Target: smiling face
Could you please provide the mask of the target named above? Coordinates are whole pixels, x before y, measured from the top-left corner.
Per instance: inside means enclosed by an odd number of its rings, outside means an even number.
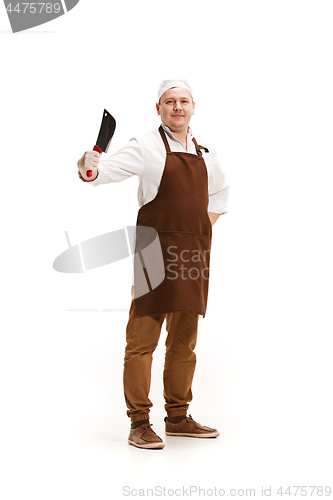
[[[194,113],[195,103],[193,102],[191,94],[185,89],[180,87],[176,87],[168,90],[161,96],[160,102],[156,104],[157,113],[161,117],[162,123],[168,127],[172,132],[179,133],[187,133],[189,123]]]

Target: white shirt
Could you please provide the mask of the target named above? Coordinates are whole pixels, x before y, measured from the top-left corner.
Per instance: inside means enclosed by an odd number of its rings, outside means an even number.
[[[139,176],[138,198],[139,206],[141,207],[155,198],[158,190],[165,165],[166,157],[166,150],[158,129],[144,136],[134,137],[120,150],[99,163],[98,169],[99,175],[95,180],[90,182],[93,186],[114,182],[120,182],[134,175]],[[210,149],[208,153],[201,149],[205,162],[208,175],[208,187],[209,199],[208,212],[220,214],[227,212],[227,203],[229,192],[229,186],[226,175],[222,169],[213,147],[205,142],[195,137],[198,144]],[[193,135],[189,127],[187,138],[187,150],[181,141],[174,136],[168,127],[162,125],[166,135],[171,151],[196,154],[195,146],[192,140]]]

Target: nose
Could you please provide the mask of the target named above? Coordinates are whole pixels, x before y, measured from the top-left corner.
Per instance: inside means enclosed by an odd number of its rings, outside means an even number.
[[[180,110],[182,109],[181,102],[179,101],[175,101],[174,108],[176,110]]]

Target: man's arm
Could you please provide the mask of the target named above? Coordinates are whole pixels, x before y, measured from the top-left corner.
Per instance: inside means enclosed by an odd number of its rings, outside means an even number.
[[[92,186],[113,182],[120,182],[134,175],[142,176],[144,171],[145,166],[143,156],[143,149],[137,139],[133,138],[129,143],[106,159],[102,159],[100,154],[94,151],[87,151],[78,162],[79,176],[84,181],[92,182]],[[86,174],[87,170],[92,170],[92,176],[88,178]]]
[[[225,174],[217,157],[215,149],[211,146],[209,147],[210,153],[207,159],[207,165],[209,174],[208,179],[209,183],[208,187],[209,195],[208,212],[212,225],[216,222],[220,215],[227,213],[227,204],[230,188],[226,174]]]

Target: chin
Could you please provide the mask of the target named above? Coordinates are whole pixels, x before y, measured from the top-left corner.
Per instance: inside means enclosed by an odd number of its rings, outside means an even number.
[[[176,129],[176,130],[184,128],[186,126],[188,126],[183,122],[176,122],[171,124],[170,124],[169,128],[171,129],[172,128]]]

